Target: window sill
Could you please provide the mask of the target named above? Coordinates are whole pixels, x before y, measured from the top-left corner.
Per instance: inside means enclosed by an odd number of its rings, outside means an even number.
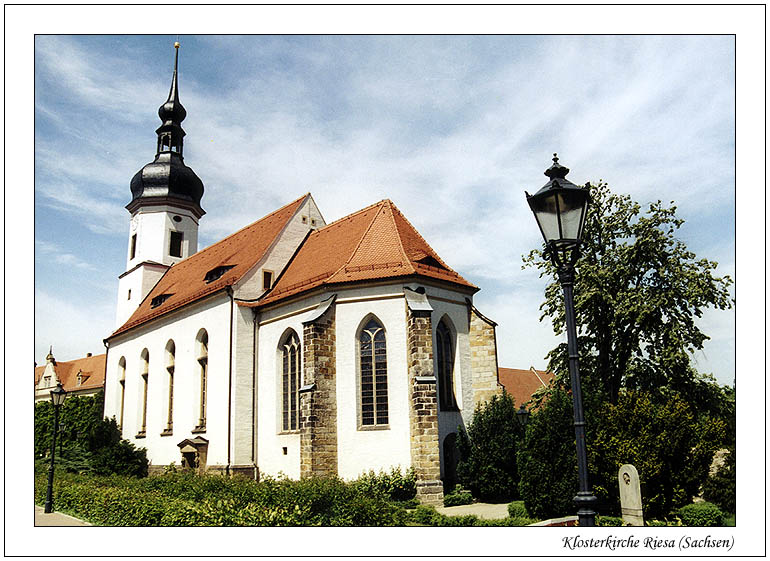
[[[389,424],[385,424],[383,425],[359,425],[357,431],[371,431],[390,430]]]
[[[139,431],[135,436],[136,439],[145,438],[146,438],[146,431]]]
[[[193,429],[192,429],[191,433],[196,434],[205,433],[206,431],[206,427],[204,426],[198,426]]]
[[[277,433],[279,436],[284,435],[292,435],[299,434],[301,433],[301,429],[295,429],[297,430],[292,430],[280,431]]]

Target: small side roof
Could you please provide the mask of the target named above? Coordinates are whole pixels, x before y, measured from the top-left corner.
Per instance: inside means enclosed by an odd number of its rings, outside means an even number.
[[[536,370],[533,368],[527,369],[501,368],[498,368],[498,377],[499,383],[503,385],[505,389],[514,399],[516,406],[526,403],[539,388],[548,386],[554,378],[554,374],[546,371]]]
[[[59,380],[66,391],[81,390],[103,387],[104,381],[106,358],[106,354],[101,354],[88,357],[89,356],[70,361],[56,361],[54,369]],[[35,387],[39,382],[46,368],[46,365],[35,367],[34,372],[34,377]],[[82,382],[80,386],[77,385],[77,376],[78,372],[82,372],[81,378]]]
[[[173,265],[163,276],[127,321],[109,337],[114,336],[234,284],[240,280],[265,254],[290,220],[309,197],[308,193],[218,242]],[[225,269],[222,276],[210,282],[206,282],[206,275],[218,268]],[[159,305],[151,306],[156,298],[163,301]]]
[[[332,285],[358,281],[415,276],[421,276],[447,282],[467,288],[473,293],[479,289],[448,267],[391,201],[386,199],[334,222],[310,234],[277,280],[272,290],[257,302],[240,304],[252,307],[270,304],[308,291],[323,285]]]

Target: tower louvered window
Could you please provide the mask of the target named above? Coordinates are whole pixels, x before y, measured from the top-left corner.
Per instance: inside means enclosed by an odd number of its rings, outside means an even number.
[[[385,331],[381,324],[372,318],[362,330],[359,337],[360,393],[361,426],[388,425],[387,353]]]
[[[288,431],[297,430],[299,417],[299,391],[301,375],[299,338],[295,332],[291,331],[282,346],[282,431]]]

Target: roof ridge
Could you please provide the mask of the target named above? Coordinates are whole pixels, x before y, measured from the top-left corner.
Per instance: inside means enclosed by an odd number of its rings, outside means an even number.
[[[318,232],[322,231],[346,219],[351,218],[364,212],[383,203],[389,199],[384,199],[369,205],[359,210],[342,217],[316,230]]]
[[[172,266],[178,266],[178,265],[186,262],[196,256],[203,254],[212,248],[232,238],[238,234],[267,219],[290,206],[299,202],[311,195],[311,193],[309,192],[304,195],[290,202],[262,217],[250,223],[229,235],[221,239],[202,249],[182,260],[173,264]]]
[[[442,266],[448,270],[456,272],[452,268],[448,266],[438,254],[406,217],[395,204],[391,203],[393,208],[400,216],[404,221],[412,230],[417,236],[428,248],[433,254],[433,255]],[[400,233],[399,235],[399,241],[400,239]]]
[[[395,230],[398,243],[400,249],[405,262],[411,270],[413,274],[417,274],[416,268],[413,266],[411,261],[406,253],[397,224],[396,225],[393,209],[395,208],[397,212],[398,210],[394,203],[390,199],[386,199],[385,203],[390,212],[390,218],[392,225]]]
[[[332,273],[329,278],[344,270],[354,257],[376,220],[379,213],[379,209],[374,215],[355,247],[341,267]],[[368,210],[377,206],[385,204],[385,199],[380,201],[361,210]],[[357,212],[352,214],[358,214],[362,211]]]

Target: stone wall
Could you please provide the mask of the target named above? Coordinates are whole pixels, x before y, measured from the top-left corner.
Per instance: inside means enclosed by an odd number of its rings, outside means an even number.
[[[300,475],[336,476],[338,472],[337,465],[337,421],[335,317],[335,308],[334,304],[324,315],[303,327],[303,386],[315,384],[315,388],[302,393],[300,397]]]
[[[470,329],[471,369],[472,375],[473,409],[480,403],[489,400],[493,394],[500,393],[502,389],[498,381],[498,370],[496,336],[495,330],[496,324],[481,314],[469,302]]]
[[[443,500],[442,483],[440,479],[440,458],[439,454],[437,390],[433,362],[432,325],[430,311],[412,311],[407,306],[407,359],[410,393],[410,429],[412,465],[415,471],[417,482],[417,498],[421,503],[438,504]]]

